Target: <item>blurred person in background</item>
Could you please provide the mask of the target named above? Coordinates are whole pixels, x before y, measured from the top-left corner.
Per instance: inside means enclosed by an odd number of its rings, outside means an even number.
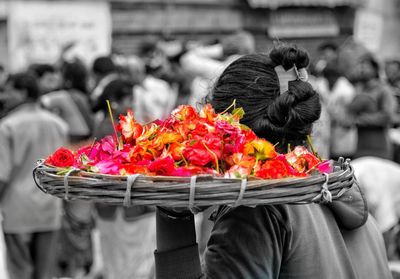
[[[400,60],[396,59],[392,59],[385,62],[385,68],[386,80],[390,88],[393,92],[397,102],[397,109],[396,113],[395,128],[391,129],[389,133],[391,140],[393,143],[393,160],[398,163],[400,163]]]
[[[395,118],[397,104],[392,91],[380,80],[379,69],[379,64],[372,55],[368,54],[361,57],[355,67],[352,76],[352,82],[355,86],[356,90],[356,94],[354,98],[347,107],[350,116],[342,120],[344,124],[350,126],[355,126],[357,129],[357,148],[355,154],[356,158],[364,156],[374,156],[389,159],[393,158],[393,151],[391,142],[388,133],[389,128],[393,126]]]
[[[388,84],[399,91],[400,89],[400,60],[392,59],[394,60],[387,60],[385,64],[385,72]],[[399,95],[400,94],[399,92],[395,92]]]
[[[189,99],[188,103],[193,106],[198,106],[208,94],[216,78],[221,74],[225,67],[242,55],[254,52],[255,48],[255,44],[254,37],[249,32],[243,31],[239,31],[222,39],[220,43],[209,45],[201,45],[193,46],[185,53],[181,56],[180,61],[183,69],[189,73],[195,76],[192,85],[192,94]]]
[[[141,110],[137,114],[138,119],[137,120],[142,123],[145,123],[153,121],[157,119],[165,119],[175,107],[178,99],[178,88],[177,83],[173,82],[173,74],[171,74],[170,65],[163,51],[157,47],[156,42],[151,40],[145,40],[140,47],[140,59],[136,59],[136,69],[143,78],[139,84],[134,87],[135,105],[136,110]]]
[[[118,73],[117,74],[117,69],[111,57],[107,56],[103,56],[95,59],[92,66],[92,72],[94,80],[94,86],[91,93],[90,98],[92,109],[95,113],[100,111],[104,111],[107,106],[106,104],[106,100],[110,99],[110,93],[114,91],[113,86],[119,86],[120,77]]]
[[[3,219],[1,211],[1,204],[0,207],[0,278],[9,279],[9,277],[6,258],[6,246],[4,238],[2,221]],[[5,69],[3,65],[0,64],[0,119],[6,114],[5,109],[5,103],[7,99],[4,93],[5,85],[7,80],[8,74]]]
[[[354,168],[355,175],[360,185],[364,191],[368,204],[368,209],[375,218],[378,226],[383,234],[388,258],[391,261],[400,260],[400,172],[400,165],[392,161],[376,157],[368,156],[352,160],[351,164]]]
[[[7,80],[8,74],[5,68],[1,63],[0,66],[0,93],[3,92],[4,92],[6,80]]]
[[[92,135],[94,124],[94,119],[89,102],[88,83],[88,72],[84,64],[79,60],[72,61],[66,61],[61,65],[62,85],[62,89],[43,95],[40,99],[42,106],[58,115],[68,123],[70,139],[71,144],[79,144],[79,142],[89,139]]]
[[[41,95],[51,92],[60,88],[60,80],[61,79],[60,74],[58,70],[55,66],[48,64],[33,64],[28,67],[28,71],[32,72],[36,77],[38,81],[39,88]]]
[[[330,141],[331,139],[330,118],[329,114],[327,110],[328,94],[326,79],[322,77],[320,73],[315,70],[315,64],[311,64],[309,68],[308,81],[312,86],[319,94],[321,103],[321,114],[319,119],[314,124],[312,134],[311,133],[312,144],[317,152],[318,150],[318,155],[322,158],[330,158]]]
[[[8,112],[12,110],[24,101],[23,96],[20,94],[15,94],[15,92],[11,90],[6,90],[6,82],[8,78],[9,74],[3,67],[1,71],[1,64],[0,67],[0,118],[6,116]]]
[[[0,190],[1,195],[0,206],[4,215],[3,225],[7,250],[8,265],[11,279],[51,279],[55,261],[55,253],[57,234],[61,224],[61,200],[42,193],[36,186],[32,178],[32,169],[39,158],[45,158],[60,146],[67,144],[68,126],[61,118],[39,107],[38,100],[40,93],[37,81],[33,75],[26,73],[19,73],[10,76],[6,84],[6,90],[21,96],[22,102],[4,118],[0,120],[0,159],[1,163],[0,174]]]
[[[6,71],[3,65],[0,64],[0,118],[6,114],[6,109],[7,95],[5,94],[4,89],[7,78],[8,73]]]
[[[95,203],[97,215],[96,224],[100,234],[100,241],[105,278],[110,279],[147,279],[154,278],[154,261],[152,251],[155,246],[155,220],[154,209],[144,206],[133,206],[129,207],[108,205],[107,204]],[[131,83],[125,81],[125,83],[119,83],[120,87],[114,87],[115,91],[109,95],[112,109],[112,113],[116,118],[121,114],[126,114],[128,109],[132,109],[133,97]],[[97,138],[101,138],[114,135],[114,128],[110,119],[108,110],[106,109],[102,112],[107,116],[102,121],[96,124],[94,135]]]
[[[341,73],[337,64],[338,63],[329,63],[322,71],[322,75],[326,81],[324,86],[320,88],[327,100],[326,104],[330,119],[331,124],[330,125],[330,158],[337,159],[340,157],[352,158],[355,154],[357,146],[357,129],[354,127],[350,127],[341,123],[341,119],[346,119],[350,116],[347,111],[347,105],[351,103],[355,95],[355,88]]]
[[[335,42],[328,41],[324,42],[318,46],[318,58],[316,62],[315,63],[315,70],[318,74],[322,75],[323,70],[330,64],[333,65],[337,65],[338,63],[338,47]]]
[[[174,107],[183,104],[187,104],[191,93],[191,87],[194,76],[184,69],[182,67],[179,60],[186,51],[186,43],[172,38],[163,38],[156,41],[145,41],[141,49],[140,57],[143,58],[146,65],[146,73],[168,82],[172,89],[172,90],[177,91],[177,99]]]
[[[40,100],[43,107],[61,117],[68,124],[69,132],[69,144],[78,147],[85,143],[91,138],[94,127],[94,119],[89,102],[88,89],[87,90],[88,73],[84,64],[78,58],[71,61],[64,61],[61,65],[62,85],[62,89],[43,95]],[[63,214],[62,227],[60,233],[60,240],[58,244],[58,253],[57,257],[59,269],[58,271],[60,276],[67,276],[75,278],[79,275],[85,274],[89,272],[92,261],[92,246],[91,235],[94,224],[92,216],[92,204],[84,201],[63,201]]]

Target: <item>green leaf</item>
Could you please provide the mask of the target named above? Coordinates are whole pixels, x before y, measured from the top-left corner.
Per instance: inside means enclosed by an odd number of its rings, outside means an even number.
[[[197,140],[193,140],[189,142],[189,146],[192,146],[197,143]]]
[[[68,173],[72,168],[73,167],[70,167],[66,168],[59,168],[56,174],[59,175],[64,175]]]
[[[245,110],[244,112],[243,108],[240,107],[238,108],[233,109],[232,114],[233,115],[238,116],[240,120],[241,119],[242,119],[245,114]]]

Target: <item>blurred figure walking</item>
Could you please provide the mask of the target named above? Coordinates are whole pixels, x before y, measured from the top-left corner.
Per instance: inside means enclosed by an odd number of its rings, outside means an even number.
[[[192,84],[192,94],[188,101],[189,105],[195,106],[200,104],[209,93],[215,81],[227,66],[242,55],[252,53],[255,51],[255,44],[254,37],[249,33],[245,31],[239,31],[222,39],[220,43],[209,45],[201,45],[191,48],[181,57],[180,61],[183,69],[189,73],[194,75],[195,77]]]
[[[368,54],[361,57],[355,68],[355,72],[353,75],[352,80],[356,88],[356,94],[353,100],[347,107],[351,117],[343,120],[350,125],[354,125],[357,127],[358,141],[355,157],[370,156],[374,156],[392,160],[392,146],[389,139],[388,130],[394,123],[397,104],[392,91],[380,81],[379,70],[379,65],[375,58]]]
[[[97,203],[95,204],[97,215],[96,224],[100,234],[101,249],[104,266],[104,274],[106,279],[147,279],[154,278],[154,260],[152,252],[155,246],[155,218],[154,209],[146,206],[135,206],[127,207]],[[126,81],[120,83],[118,89],[113,92],[110,96],[110,101],[114,116],[126,113],[127,110],[132,108],[132,89],[131,84]],[[106,136],[113,136],[114,132],[114,128],[108,114],[108,110],[102,112],[107,115],[101,122],[96,124],[94,136],[98,138],[102,138]]]
[[[24,72],[10,76],[6,85],[6,90],[12,91],[12,94],[20,95],[23,102],[0,121],[0,160],[1,164],[0,173],[0,191],[1,195],[0,206],[4,214],[4,219],[3,223],[8,254],[7,258],[11,279],[52,279],[52,269],[54,266],[56,237],[61,223],[61,201],[57,198],[46,195],[39,190],[32,179],[32,170],[36,163],[37,159],[46,157],[58,147],[67,143],[67,124],[57,116],[41,109],[37,102],[39,95],[39,89],[35,77]]]
[[[94,119],[89,102],[87,86],[88,73],[83,63],[76,59],[72,61],[64,61],[61,66],[62,80],[62,90],[55,91],[42,96],[41,103],[44,107],[58,115],[67,122],[69,130],[69,136],[70,144],[79,146],[86,142],[92,135],[94,127]],[[57,259],[59,268],[58,272],[60,276],[68,276],[75,278],[77,274],[85,274],[89,272],[92,261],[92,243],[91,235],[94,225],[93,216],[92,203],[84,201],[63,201],[63,216],[62,225],[58,247]]]

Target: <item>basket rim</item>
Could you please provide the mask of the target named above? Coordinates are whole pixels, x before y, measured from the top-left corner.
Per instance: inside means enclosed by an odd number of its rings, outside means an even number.
[[[341,169],[327,174],[320,173],[318,174],[314,174],[304,177],[288,177],[273,179],[263,179],[258,177],[250,176],[243,178],[229,178],[207,174],[203,174],[195,175],[197,182],[211,181],[239,183],[243,180],[246,179],[248,183],[255,182],[269,182],[266,184],[273,184],[277,183],[280,184],[303,181],[326,180],[330,180],[334,178],[341,179],[339,178],[347,179],[351,176],[354,176],[354,168],[349,164],[341,167]],[[68,179],[73,180],[79,180],[96,181],[101,180],[122,181],[126,181],[131,175],[114,175],[90,172],[80,169],[70,168],[70,176],[68,173]],[[56,174],[61,170],[65,170],[69,168],[62,168],[46,165],[41,159],[33,170],[34,174],[39,173],[46,174],[46,176],[56,179],[64,179],[66,174]],[[178,182],[185,183],[190,182],[191,177],[167,176],[152,176],[139,174],[138,179],[151,182]]]
[[[249,179],[217,177],[210,175],[201,175],[189,177],[151,176],[142,175],[120,176],[86,172],[79,169],[68,169],[64,174],[56,174],[59,170],[67,170],[46,165],[42,161],[34,168],[33,173],[34,180],[38,188],[43,192],[60,198],[89,200],[112,204],[122,204],[129,207],[133,204],[171,206],[186,206],[189,199],[189,208],[197,206],[226,204],[236,206],[240,204],[252,206],[261,204],[310,203],[326,203],[338,198],[350,189],[356,180],[354,174],[354,169],[347,160],[345,164],[340,164],[340,168],[329,174],[315,174],[305,177],[288,177],[277,179]]]

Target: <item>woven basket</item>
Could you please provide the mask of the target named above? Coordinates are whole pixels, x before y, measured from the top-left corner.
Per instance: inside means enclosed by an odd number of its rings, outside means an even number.
[[[47,166],[39,162],[33,173],[36,184],[43,192],[60,198],[72,200],[79,199],[109,204],[130,206],[135,205],[154,205],[172,207],[187,207],[191,209],[199,207],[217,205],[228,205],[232,206],[245,205],[250,206],[276,204],[311,203],[324,203],[338,198],[351,187],[354,181],[354,172],[348,161],[340,163],[340,169],[330,174],[322,174],[299,178],[274,179],[268,180],[252,178],[248,179],[231,179],[209,176],[177,177],[136,175],[128,176],[121,176],[97,174],[76,170],[71,170],[65,175],[57,175],[58,169]]]

